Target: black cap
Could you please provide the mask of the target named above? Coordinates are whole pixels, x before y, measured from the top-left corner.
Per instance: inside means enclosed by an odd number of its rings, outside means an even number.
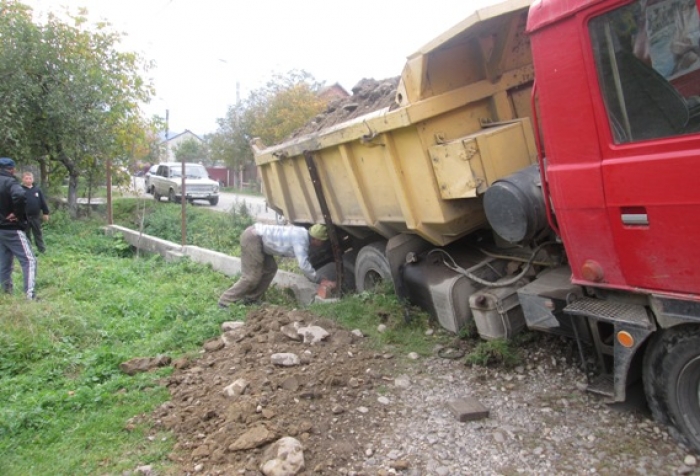
[[[3,158],[0,158],[0,168],[14,168],[17,166],[16,165],[13,159],[5,157],[1,157]]]

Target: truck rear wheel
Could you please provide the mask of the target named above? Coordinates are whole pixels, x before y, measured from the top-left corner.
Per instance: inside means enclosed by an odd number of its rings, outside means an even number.
[[[355,284],[358,292],[367,291],[371,290],[383,282],[393,283],[389,262],[385,254],[386,246],[384,242],[375,242],[363,247],[358,254],[355,264]]]
[[[682,326],[659,332],[650,342],[644,360],[644,385],[648,404],[655,420],[671,426],[671,432],[674,437],[695,450],[700,452],[700,328],[695,326]]]

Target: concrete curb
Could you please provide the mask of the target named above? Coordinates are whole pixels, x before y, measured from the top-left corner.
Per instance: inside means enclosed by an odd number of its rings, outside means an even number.
[[[169,261],[182,259],[186,257],[193,261],[211,265],[214,270],[223,274],[233,277],[240,274],[241,266],[240,259],[226,254],[193,246],[184,246],[165,240],[138,232],[134,230],[116,225],[108,225],[105,229],[105,233],[109,235],[122,234],[127,242],[131,245],[146,252],[159,254]],[[284,271],[278,271],[273,281],[274,284],[282,288],[287,288],[293,290],[296,300],[302,305],[307,305],[313,302],[316,295],[316,285],[308,280],[304,276]]]

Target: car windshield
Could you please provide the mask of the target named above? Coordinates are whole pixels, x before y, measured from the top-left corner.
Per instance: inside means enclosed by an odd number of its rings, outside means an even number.
[[[204,178],[204,179],[208,178],[208,174],[206,170],[203,166],[199,165],[190,165],[186,164],[185,168],[186,178],[192,178],[197,179]],[[171,169],[172,177],[181,177],[181,167],[174,167]]]

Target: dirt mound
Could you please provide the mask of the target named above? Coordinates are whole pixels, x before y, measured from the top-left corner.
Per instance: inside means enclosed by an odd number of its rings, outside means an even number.
[[[318,115],[303,127],[293,133],[290,139],[304,135],[310,134],[329,127],[372,112],[388,107],[392,109],[396,107],[395,98],[400,76],[379,81],[374,79],[363,79],[352,88],[352,95],[346,98],[335,99],[330,102],[324,112]]]
[[[397,364],[391,355],[378,353],[368,349],[362,336],[341,328],[334,322],[321,319],[307,311],[288,311],[273,306],[250,311],[245,323],[225,323],[222,327],[225,331],[220,338],[205,343],[205,352],[200,359],[175,371],[167,383],[173,398],[154,413],[155,422],[173,431],[177,437],[176,451],[169,457],[179,464],[183,473],[258,475],[265,449],[281,437],[292,436],[302,443],[306,468],[297,474],[338,474],[338,468],[352,466],[352,462],[362,460],[368,450],[363,444],[371,440],[371,435],[387,427],[388,408],[382,396],[393,383],[392,375]],[[299,357],[299,365],[284,366],[273,361],[278,353],[291,353]],[[314,344],[303,340],[320,339],[325,335],[318,327],[329,334]]]

